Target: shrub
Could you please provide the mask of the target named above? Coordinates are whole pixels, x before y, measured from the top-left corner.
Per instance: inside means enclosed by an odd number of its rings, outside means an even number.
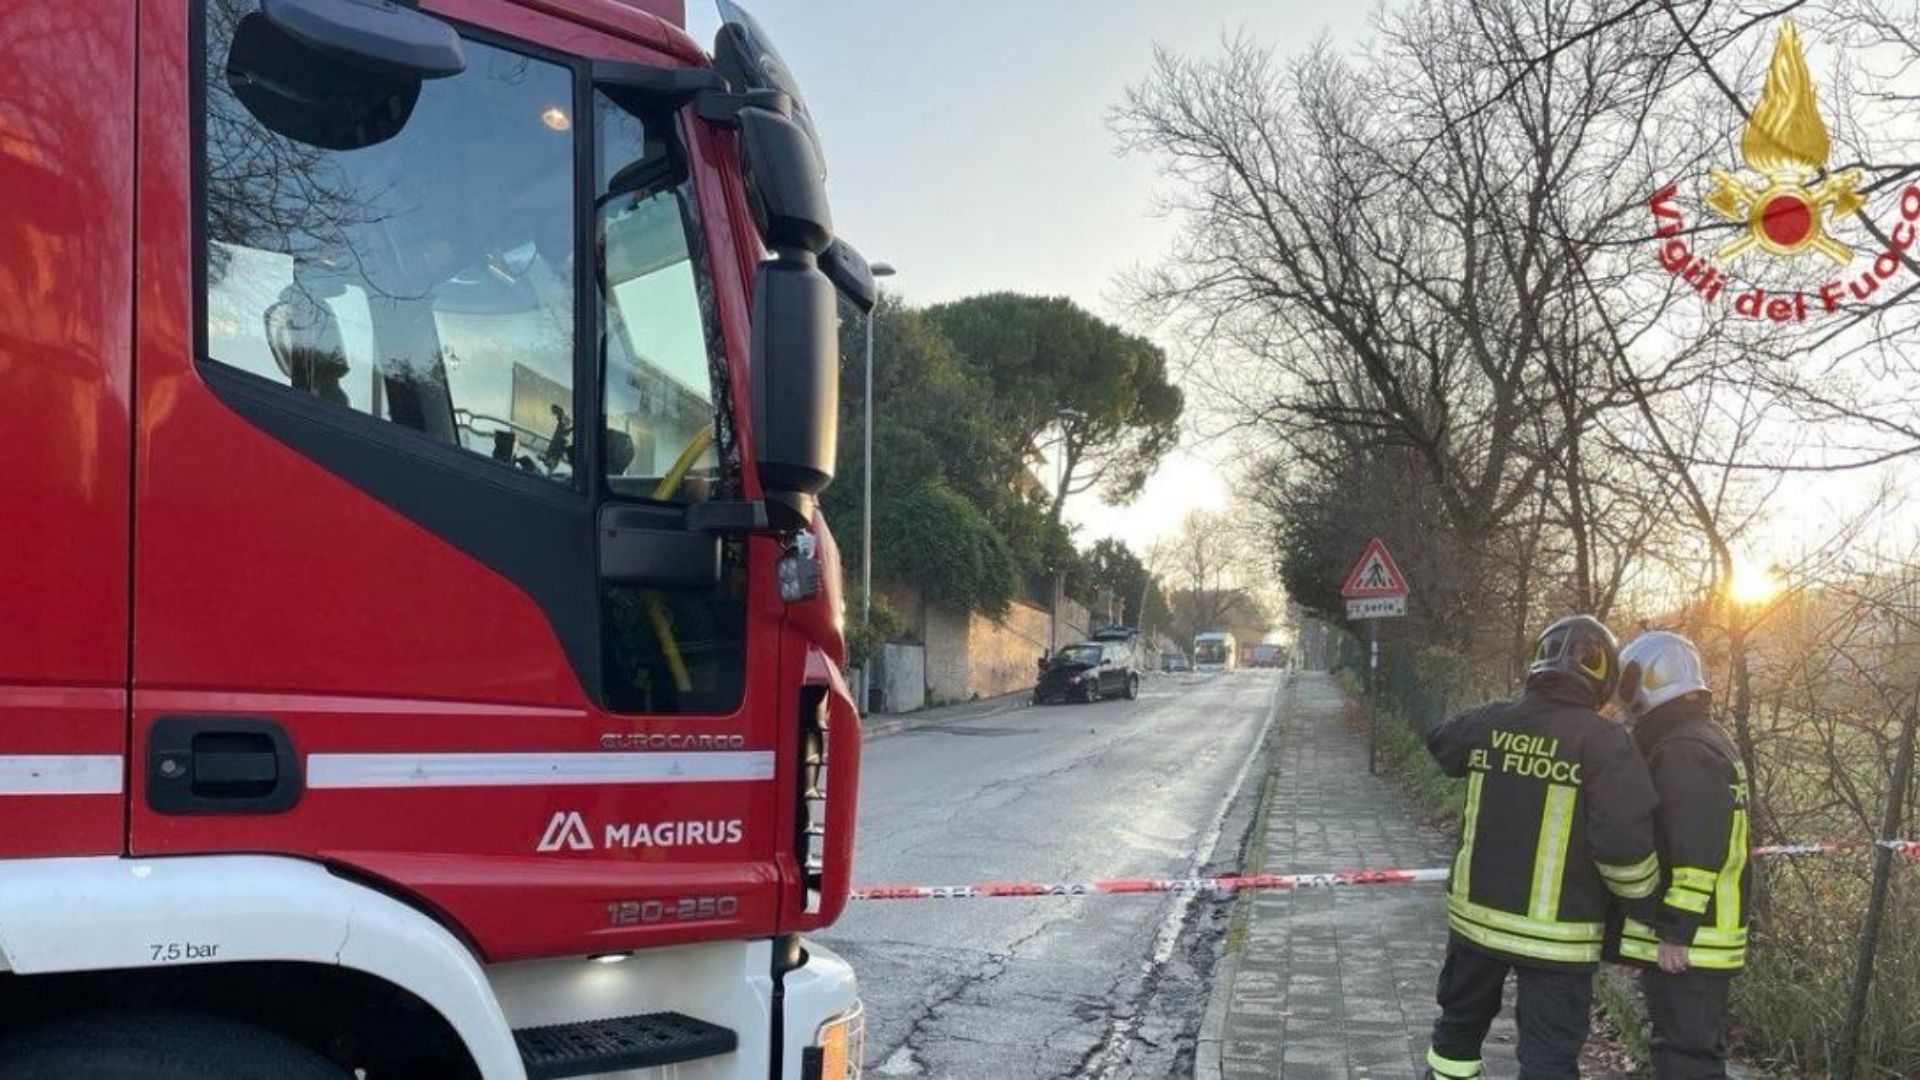
[[[972,503],[938,482],[926,484],[877,506],[875,532],[886,539],[876,555],[876,572],[890,580],[917,583],[927,598],[944,605],[997,617],[1004,615],[1016,592],[1017,580],[1014,557],[998,531]]]

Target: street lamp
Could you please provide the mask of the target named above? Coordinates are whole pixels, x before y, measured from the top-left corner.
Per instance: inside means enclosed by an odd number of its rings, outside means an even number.
[[[865,319],[862,538],[862,591],[861,618],[863,626],[870,624],[873,552],[872,540],[874,392],[873,357],[874,321],[880,306],[876,303]],[[897,271],[888,263],[872,263],[869,271],[875,279],[893,276]]]

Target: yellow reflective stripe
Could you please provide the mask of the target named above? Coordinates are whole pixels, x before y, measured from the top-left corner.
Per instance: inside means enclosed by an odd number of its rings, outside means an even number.
[[[1650,853],[1647,857],[1634,864],[1624,865],[1595,861],[1595,865],[1602,877],[1608,891],[1623,898],[1638,899],[1651,895],[1658,888],[1659,864],[1657,853]]]
[[[1601,959],[1601,945],[1597,943],[1588,945],[1543,941],[1536,938],[1507,933],[1471,922],[1454,913],[1450,913],[1449,926],[1467,940],[1486,947],[1517,956],[1550,961],[1576,964],[1595,963]]]
[[[1579,944],[1599,943],[1603,937],[1604,925],[1598,922],[1576,923],[1536,919],[1480,905],[1461,897],[1449,896],[1448,901],[1449,913],[1460,918],[1505,931]]]
[[[1718,949],[1733,949],[1744,948],[1748,941],[1748,932],[1743,929],[1724,931],[1711,926],[1702,926],[1697,929],[1691,944],[1698,947]],[[1645,923],[1632,919],[1626,919],[1622,929],[1623,939],[1653,942],[1658,938],[1655,931]]]
[[[1742,900],[1740,893],[1740,880],[1749,855],[1749,838],[1748,815],[1744,808],[1736,808],[1734,812],[1727,860],[1721,872],[1715,893],[1717,928],[1722,931],[1736,930],[1741,926]]]
[[[1698,969],[1731,970],[1743,968],[1745,958],[1745,950],[1731,951],[1705,950],[1696,947],[1688,949],[1688,960],[1690,967]]]
[[[1712,897],[1708,894],[1676,886],[1668,891],[1662,901],[1667,905],[1686,912],[1703,915],[1707,910]]]
[[[1533,919],[1551,921],[1558,916],[1567,851],[1572,831],[1572,813],[1578,790],[1568,785],[1549,785],[1540,823],[1530,891],[1529,914]]]
[[[1657,875],[1659,868],[1657,853],[1650,853],[1646,858],[1635,864],[1629,865],[1620,865],[1596,861],[1596,866],[1602,876],[1610,881],[1631,884],[1637,883],[1649,876]]]
[[[1427,1057],[1427,1064],[1435,1073],[1450,1080],[1473,1080],[1481,1075],[1483,1063],[1479,1060],[1466,1061],[1447,1058],[1430,1048]]]
[[[1723,949],[1719,948],[1707,948],[1696,945],[1688,948],[1687,953],[1688,964],[1691,968],[1714,970],[1735,970],[1744,966],[1745,947]],[[1629,938],[1621,940],[1620,955],[1625,958],[1655,964],[1658,958],[1657,943],[1651,939]]]
[[[1594,861],[1608,891],[1619,897],[1630,899],[1638,899],[1653,895],[1659,884],[1659,865],[1657,853],[1652,853],[1636,864],[1628,865],[1612,864]]]
[[[1677,887],[1683,887],[1698,892],[1711,894],[1717,885],[1718,872],[1699,868],[1675,866],[1673,870],[1673,884]]]
[[[1619,881],[1603,877],[1603,883],[1609,891],[1616,896],[1627,899],[1640,899],[1650,896],[1657,890],[1659,883],[1657,867],[1655,872],[1637,880],[1629,882]]]
[[[1470,775],[1467,789],[1461,843],[1450,878],[1450,892],[1463,897],[1469,895],[1471,867],[1484,774],[1476,770]]]

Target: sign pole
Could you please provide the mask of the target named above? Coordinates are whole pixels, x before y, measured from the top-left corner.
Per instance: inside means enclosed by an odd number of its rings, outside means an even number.
[[[1369,619],[1370,634],[1368,694],[1368,767],[1371,775],[1378,775],[1377,717],[1379,639],[1380,619]]]
[[[1379,691],[1379,620],[1405,616],[1409,589],[1404,576],[1381,540],[1376,537],[1369,541],[1339,592],[1346,603],[1348,620],[1366,620],[1369,624],[1368,651],[1364,681],[1369,773],[1379,775],[1377,715]]]

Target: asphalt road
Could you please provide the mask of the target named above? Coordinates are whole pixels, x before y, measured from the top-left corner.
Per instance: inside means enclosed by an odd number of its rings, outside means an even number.
[[[865,745],[855,879],[860,883],[959,884],[1012,880],[1073,881],[1107,877],[1177,877],[1235,866],[1264,771],[1254,759],[1283,681],[1276,671],[1239,671],[1216,676],[1153,676],[1136,702],[1030,707],[921,726]],[[1019,899],[856,902],[823,941],[854,963],[867,1007],[868,1076],[957,1078],[1166,1077],[1187,1075],[1227,906],[1213,899],[1134,895]]]

